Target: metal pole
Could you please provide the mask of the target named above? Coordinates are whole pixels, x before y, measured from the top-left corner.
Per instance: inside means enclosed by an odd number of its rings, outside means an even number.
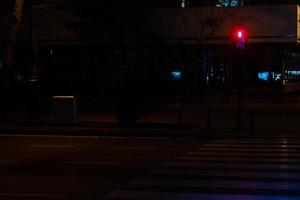
[[[181,126],[182,122],[183,107],[183,98],[181,95],[180,99],[178,113],[177,123],[179,127]]]
[[[250,131],[249,129],[250,133],[251,134],[255,133],[255,113],[256,112],[252,111],[250,113]]]
[[[242,118],[241,120],[242,114],[242,109],[241,100],[241,96],[240,87],[237,92],[237,106],[236,121],[236,129],[237,131],[241,131],[242,127]]]
[[[237,51],[238,59],[237,57],[238,62],[237,67],[238,65],[237,74],[237,78],[236,76],[237,82],[237,93],[236,98],[237,96],[236,103],[237,101],[236,120],[236,131],[241,131],[242,129],[242,96],[241,92],[242,86],[242,73],[243,75],[242,69],[243,65],[242,64],[243,59],[242,58],[243,53],[241,52],[244,50],[240,49],[237,49]]]
[[[29,47],[30,51],[29,60],[29,69],[27,84],[27,89],[28,87],[27,94],[28,98],[27,99],[27,119],[31,120],[40,118],[39,117],[39,110],[38,89],[37,71],[36,66],[36,56],[35,54],[36,52],[34,44],[34,39],[33,22],[34,24],[33,15],[33,5],[32,0],[28,0],[28,11],[29,23],[28,27],[29,35]]]
[[[208,107],[206,111],[206,130],[208,131],[212,131],[212,127],[211,112],[212,111],[211,107]]]

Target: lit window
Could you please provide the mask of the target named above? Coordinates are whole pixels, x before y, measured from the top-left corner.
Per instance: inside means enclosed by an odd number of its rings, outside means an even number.
[[[219,0],[218,6],[229,7],[227,6],[235,7],[241,5],[245,4],[244,3],[244,0]]]
[[[185,0],[181,0],[181,7],[184,8],[185,6]]]
[[[182,78],[182,71],[172,71],[171,70],[170,75],[173,81],[174,80],[181,80]]]

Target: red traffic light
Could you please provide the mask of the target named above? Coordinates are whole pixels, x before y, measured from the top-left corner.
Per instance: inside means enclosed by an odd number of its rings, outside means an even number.
[[[246,38],[246,30],[243,28],[236,28],[234,32],[234,39],[238,40],[243,39],[245,40]]]
[[[233,40],[237,48],[241,49],[245,48],[245,44],[247,39],[247,32],[245,28],[241,27],[235,27],[237,28],[233,29],[233,36],[232,34]]]
[[[243,33],[240,29],[237,33],[237,37],[240,38],[244,37],[243,36]]]

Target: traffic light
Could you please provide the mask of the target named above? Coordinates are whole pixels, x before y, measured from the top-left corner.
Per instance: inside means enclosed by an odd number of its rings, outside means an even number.
[[[243,49],[245,48],[245,44],[247,39],[247,32],[245,28],[241,27],[236,27],[233,32],[233,40],[235,44],[235,46],[239,49]]]

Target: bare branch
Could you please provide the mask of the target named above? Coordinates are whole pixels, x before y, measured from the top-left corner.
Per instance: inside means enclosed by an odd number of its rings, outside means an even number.
[[[35,9],[44,9],[53,7],[59,4],[61,0],[42,0],[44,1],[38,0],[32,0],[34,10]]]

